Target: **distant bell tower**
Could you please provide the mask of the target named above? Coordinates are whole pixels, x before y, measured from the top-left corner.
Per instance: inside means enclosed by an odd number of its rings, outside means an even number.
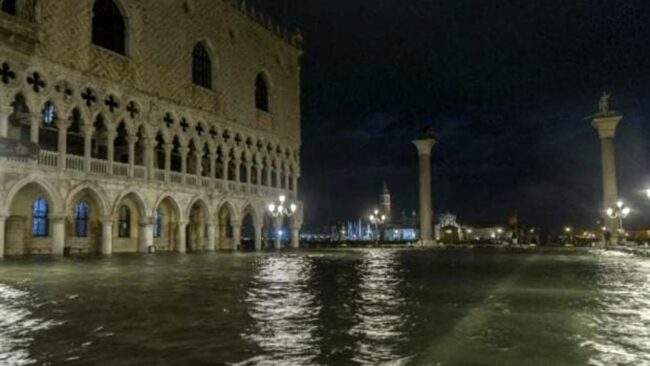
[[[380,196],[381,209],[382,213],[386,216],[387,220],[390,220],[391,216],[391,199],[390,192],[388,188],[387,183],[384,181],[383,183],[382,192]]]

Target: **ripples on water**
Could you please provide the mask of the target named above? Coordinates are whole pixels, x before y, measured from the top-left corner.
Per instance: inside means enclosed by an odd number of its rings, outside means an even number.
[[[177,364],[285,365],[499,365],[650,365],[650,260],[601,252],[591,253],[527,253],[384,250],[363,250],[279,254],[158,256],[99,259],[0,263],[0,365],[50,364],[103,365]],[[112,336],[96,338],[99,330]]]
[[[35,334],[55,326],[57,322],[35,318],[32,313],[28,308],[31,302],[29,293],[4,285],[0,283],[0,365],[26,365],[35,363],[36,360],[31,359],[27,348],[32,344]]]
[[[590,365],[650,365],[650,262],[638,260],[630,255],[615,255],[605,252],[598,252],[607,263],[598,279],[598,284],[600,289],[597,301],[598,308],[589,325],[594,333],[593,339],[585,340],[582,345],[595,351],[593,356],[590,360]],[[611,260],[612,256],[628,258],[621,260]]]
[[[314,334],[318,326],[319,307],[313,290],[310,285],[312,274],[312,263],[308,256],[289,256],[264,257],[257,263],[254,276],[247,294],[246,300],[250,315],[254,320],[254,325],[243,334],[243,338],[258,345],[263,350],[262,355],[251,358],[241,364],[264,364],[274,362],[285,364],[300,365],[312,364],[318,355],[319,338]]]
[[[376,364],[380,362],[390,362],[395,365],[404,364],[408,358],[397,355],[397,346],[409,336],[403,331],[407,321],[404,309],[407,300],[401,294],[403,278],[400,272],[396,251],[384,250],[372,250],[364,253],[363,260],[357,270],[360,276],[359,293],[357,300],[357,323],[350,332],[358,337],[357,348],[357,354],[353,361],[365,364]]]

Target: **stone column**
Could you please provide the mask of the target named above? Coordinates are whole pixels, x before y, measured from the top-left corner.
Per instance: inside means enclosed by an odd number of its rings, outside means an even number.
[[[294,224],[292,224],[291,229],[291,248],[294,249],[299,249],[300,247],[300,239],[299,235],[300,231],[300,225]]]
[[[61,118],[57,120],[58,136],[58,157],[57,166],[59,171],[65,170],[66,166],[67,142],[67,124],[65,119]]]
[[[289,185],[290,173],[288,169],[286,169],[284,175],[284,189],[288,191],[289,191]]]
[[[263,165],[259,164],[257,164],[256,169],[257,178],[257,182],[256,185],[258,186],[262,186],[262,171]]]
[[[190,150],[187,146],[182,146],[179,150],[179,151],[181,155],[181,167],[182,179],[182,183],[185,184],[187,172],[187,163],[188,155]]]
[[[102,231],[101,254],[107,256],[112,255],[112,250],[113,230],[112,232],[113,221],[111,217],[103,219],[101,222],[102,224]]]
[[[297,173],[294,173],[293,176],[293,185],[294,199],[298,199],[298,179],[299,177]]]
[[[135,145],[138,140],[138,139],[137,135],[131,135],[131,134],[127,136],[128,148],[128,175],[131,179],[132,178],[134,177],[135,155]]]
[[[65,216],[56,216],[51,218],[52,224],[52,238],[53,242],[52,247],[52,254],[55,256],[61,256],[64,254],[65,240]]]
[[[114,141],[117,135],[117,132],[113,129],[109,129],[107,133],[107,159],[108,163],[107,167],[108,175],[113,175],[114,151]]]
[[[246,164],[246,176],[247,178],[246,183],[250,185],[252,184],[252,175],[251,177],[252,169],[252,163],[248,162]]]
[[[276,169],[276,173],[275,178],[276,178],[275,185],[276,188],[281,189],[282,186],[281,181],[283,173],[283,172],[280,168]]]
[[[615,134],[617,126],[623,117],[612,111],[600,114],[595,117],[592,122],[592,126],[596,129],[600,138],[601,144],[602,173],[603,193],[603,210],[616,207],[616,203],[619,199],[617,189],[616,166],[614,143]],[[620,227],[617,219],[613,219],[605,215],[605,225],[607,229],[611,234],[612,241],[617,242]]]
[[[41,119],[42,118],[40,114],[41,113],[32,113],[30,116],[30,141],[37,144],[39,143],[39,131]]]
[[[275,238],[274,243],[274,249],[277,250],[281,250],[282,248],[282,241],[280,233],[281,228],[282,230],[283,218],[281,217],[277,218],[273,218],[273,226]]]
[[[238,183],[242,182],[241,181],[241,159],[237,158],[235,160],[235,181]]]
[[[84,171],[89,174],[91,167],[92,142],[92,137],[94,130],[93,126],[85,125],[84,128]]]
[[[182,221],[178,223],[178,234],[177,232],[178,240],[178,246],[177,251],[180,253],[186,253],[187,249],[186,236],[186,230],[188,223],[187,221]]]
[[[229,180],[229,168],[230,158],[224,156],[223,161],[223,180],[226,182],[230,181]]]
[[[155,149],[157,145],[157,141],[154,139],[148,139],[148,143],[146,145],[146,153],[145,157],[146,161],[146,173],[147,171],[146,177],[149,181],[155,179],[155,167],[154,165]]]
[[[240,222],[238,221],[240,220],[234,220],[236,221],[232,224],[233,236],[233,249],[235,250],[239,250],[241,246],[241,231],[242,227]]]
[[[215,225],[213,224],[208,224],[207,235],[208,235],[208,239],[207,250],[211,252],[215,251],[216,245],[216,234]]]
[[[254,226],[254,243],[255,251],[261,251],[262,249],[262,234],[263,226],[260,224],[258,224]]]
[[[10,116],[13,112],[13,108],[9,105],[4,105],[4,102],[0,107],[0,137],[7,137],[8,135],[9,118]]]
[[[195,175],[199,178],[203,177],[202,176],[202,155],[200,150],[196,149],[194,154],[195,156]],[[201,185],[200,178],[199,180],[199,185]]]
[[[217,154],[216,149],[211,148],[209,154],[210,152],[209,160],[210,158],[210,177],[213,181],[216,177],[216,166]]]
[[[267,174],[266,185],[269,187],[273,187],[272,177],[272,173],[273,167],[271,166],[267,166],[266,172]]]
[[[420,244],[425,246],[434,244],[432,228],[432,217],[433,215],[431,197],[431,150],[436,142],[433,138],[426,138],[424,139],[414,140],[413,143],[418,150],[419,158],[419,190],[420,220]]]
[[[5,225],[7,217],[5,216],[0,216],[0,259],[4,258],[5,250]]]
[[[145,218],[143,222],[140,223],[140,233],[139,240],[140,238],[139,249],[139,253],[149,253],[149,247],[153,247],[154,243],[153,226],[153,222],[151,218]]]
[[[171,164],[171,155],[173,148],[173,144],[169,143],[164,144],[165,154],[165,180],[168,184],[170,182]]]

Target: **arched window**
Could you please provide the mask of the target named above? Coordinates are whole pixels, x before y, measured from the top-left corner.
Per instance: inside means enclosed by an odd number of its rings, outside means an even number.
[[[50,102],[46,102],[42,111],[42,121],[45,126],[52,126],[56,121],[56,113],[54,105]]]
[[[119,213],[119,221],[118,236],[121,238],[130,238],[130,209],[126,206],[121,206]]]
[[[255,84],[255,104],[257,109],[267,112],[269,112],[269,94],[267,82],[265,78],[262,74],[258,74]]]
[[[117,6],[113,0],[96,0],[93,7],[92,30],[92,38],[93,44],[121,54],[125,54],[126,45],[126,30],[125,19]]]
[[[154,237],[159,239],[162,235],[162,229],[163,231],[162,224],[162,216],[161,209],[157,208],[154,213],[154,218],[153,225],[154,223],[153,229]]]
[[[16,15],[16,0],[2,0],[2,2],[1,11],[8,14],[12,15]]]
[[[208,52],[208,51],[203,43],[197,43],[193,49],[192,58],[193,59],[192,66],[192,80],[195,85],[201,86],[207,88],[212,88],[212,61]]]
[[[37,198],[32,205],[32,237],[47,237],[49,234],[48,205],[48,201],[43,198]]]
[[[89,227],[89,206],[87,202],[83,201],[79,201],[75,206],[75,237],[88,237]]]

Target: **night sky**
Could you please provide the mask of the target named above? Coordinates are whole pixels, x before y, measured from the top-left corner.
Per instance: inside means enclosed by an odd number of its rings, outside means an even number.
[[[565,225],[580,227],[594,226],[601,209],[601,177],[599,139],[586,117],[596,112],[598,99],[604,90],[612,92],[611,106],[625,115],[616,139],[620,196],[634,209],[627,226],[640,227],[650,224],[650,202],[642,194],[643,187],[650,186],[648,138],[650,134],[650,7],[647,0],[547,0],[543,1],[395,0],[366,1],[356,0],[257,0],[257,6],[290,27],[300,27],[305,40],[302,67],[302,198],[305,203],[307,227],[313,230],[339,220],[363,218],[376,203],[383,179],[388,182],[396,211],[417,209],[417,154],[410,142],[422,125],[433,125],[439,139],[432,158],[434,210],[436,214],[449,211],[458,215],[460,222],[506,222],[508,216],[518,210],[521,222],[556,229]]]

